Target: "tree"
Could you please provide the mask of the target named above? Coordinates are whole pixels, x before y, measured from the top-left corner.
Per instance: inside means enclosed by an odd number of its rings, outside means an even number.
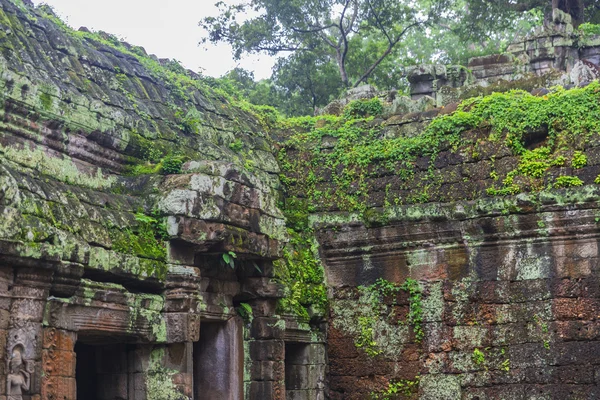
[[[535,10],[542,13],[547,16],[551,15],[552,9],[557,8],[571,15],[573,20],[573,23],[576,27],[584,22],[598,22],[600,19],[600,0],[526,0],[522,1],[510,0],[466,0],[466,6],[470,17],[468,21],[471,29],[476,25],[480,25],[480,29],[473,29],[477,33],[481,33],[481,27],[491,28],[508,26],[514,17],[520,15],[524,12]]]
[[[368,80],[377,68],[397,47],[411,29],[429,24],[439,16],[449,1],[439,0],[248,0],[240,5],[227,5],[222,2],[217,3],[220,13],[218,17],[207,17],[199,23],[208,32],[208,36],[204,41],[229,43],[233,47],[235,57],[239,58],[246,53],[264,52],[273,55],[283,52],[302,53],[308,52],[322,56],[327,55],[335,61],[341,82],[346,87],[357,86]],[[348,74],[348,63],[355,49],[351,44],[369,36],[378,38],[385,44],[366,66],[353,78]],[[250,12],[258,15],[242,22],[237,19]]]
[[[282,112],[287,115],[303,115],[312,114],[318,108],[326,105],[338,96],[343,89],[343,85],[338,76],[336,65],[331,59],[318,52],[299,52],[284,58],[280,58],[274,67],[272,79],[279,91],[281,101],[279,107]]]

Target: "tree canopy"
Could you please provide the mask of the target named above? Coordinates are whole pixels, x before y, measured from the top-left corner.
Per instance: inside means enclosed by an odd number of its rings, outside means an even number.
[[[220,12],[218,16],[205,18],[199,24],[208,31],[208,37],[204,39],[211,42],[228,42],[233,48],[235,57],[240,58],[244,53],[265,52],[272,55],[284,52],[325,52],[335,61],[340,79],[344,86],[357,86],[366,81],[386,57],[390,55],[411,29],[428,24],[443,12],[444,5],[448,1],[440,0],[250,0],[238,5],[228,5],[222,2],[217,3]],[[385,44],[366,66],[352,78],[348,72],[348,63],[355,50],[351,43],[367,37],[376,37]],[[242,21],[238,19],[250,12],[257,16]]]
[[[200,22],[208,34],[204,41],[229,43],[237,59],[248,53],[265,53],[279,56],[270,79],[256,82],[247,71],[236,69],[222,79],[225,84],[237,89],[245,98],[256,104],[274,105],[286,115],[298,115],[310,113],[334,99],[346,88],[366,83],[373,84],[381,89],[403,89],[404,70],[408,66],[423,63],[466,64],[472,56],[500,53],[517,37],[528,33],[550,15],[554,6],[572,14],[575,24],[583,22],[600,23],[600,0],[335,0],[242,0],[243,4],[231,5],[217,3],[220,12],[218,16],[206,18]]]

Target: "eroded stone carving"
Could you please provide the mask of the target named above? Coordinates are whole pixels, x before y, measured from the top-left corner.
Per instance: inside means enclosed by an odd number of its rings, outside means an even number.
[[[13,347],[8,364],[9,369],[9,373],[7,377],[7,388],[8,400],[22,400],[22,395],[30,390],[30,383],[31,375],[33,372],[33,362],[23,359],[24,345],[18,344]]]

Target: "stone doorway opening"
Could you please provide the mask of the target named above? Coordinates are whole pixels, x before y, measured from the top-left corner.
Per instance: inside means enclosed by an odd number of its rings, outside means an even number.
[[[97,388],[98,384],[96,370],[96,350],[94,346],[89,345],[79,342],[77,342],[75,346],[76,362],[76,373],[77,399],[81,399],[98,400],[97,396]]]
[[[294,342],[285,342],[285,379],[286,399],[291,400],[324,400],[325,358],[324,359],[325,349],[323,344]]]
[[[232,318],[225,322],[201,322],[199,342],[194,343],[193,353],[194,373],[194,400],[243,400],[243,330],[241,318]]]
[[[76,364],[75,373],[78,400],[122,400],[129,399],[128,370],[128,355],[129,349],[127,345],[123,344],[91,344],[87,342],[77,341],[75,345]]]

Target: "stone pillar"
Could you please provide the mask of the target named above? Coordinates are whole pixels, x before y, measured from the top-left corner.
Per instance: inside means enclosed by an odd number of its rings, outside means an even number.
[[[270,340],[253,340],[249,342],[249,351],[252,364],[251,368],[252,372],[251,377],[253,380],[247,383],[248,387],[248,398],[253,399],[276,400],[285,400],[285,378],[284,374],[285,368],[284,358],[285,354],[285,345],[283,340],[272,339]]]
[[[251,372],[247,375],[249,379],[246,383],[247,398],[253,399],[257,398],[273,400],[285,400],[285,344],[283,339],[284,327],[279,322],[278,318],[273,317],[276,307],[276,301],[272,299],[259,299],[248,301],[252,307],[254,317],[248,329],[248,351],[251,364],[246,368]]]
[[[326,350],[324,343],[286,343],[285,352],[285,372],[286,398],[297,400],[321,400],[325,399]]]
[[[12,268],[4,267],[0,269],[0,360],[3,360],[0,363],[0,399],[2,400],[6,399],[7,370],[8,366],[6,353],[8,334],[10,319],[10,314],[11,296],[9,288],[13,282],[13,272]]]
[[[44,400],[54,400],[75,399],[77,390],[76,381],[76,356],[74,349],[76,338],[76,333],[47,327],[43,329],[43,343],[42,358],[43,374],[41,392],[41,398]]]
[[[6,345],[6,388],[7,400],[22,400],[24,395],[28,395],[31,400],[40,400],[42,381],[42,341],[43,335],[42,324],[46,300],[49,294],[53,274],[51,270],[24,268],[16,268],[14,282],[11,292],[10,316],[8,330],[8,339]],[[76,398],[69,392],[67,399]],[[44,398],[50,400],[52,396]]]
[[[200,270],[194,267],[181,265],[171,265],[167,277],[165,296],[165,304],[164,315],[166,322],[166,340],[169,344],[162,349],[154,349],[151,358],[157,359],[157,355],[164,354],[160,362],[161,367],[172,374],[169,383],[174,391],[189,399],[193,398],[193,376],[194,372],[193,361],[193,343],[198,341],[200,334],[200,316],[199,312],[201,308],[200,287],[201,283]],[[152,371],[147,371],[147,378],[152,376]],[[150,365],[150,369],[160,367]]]

